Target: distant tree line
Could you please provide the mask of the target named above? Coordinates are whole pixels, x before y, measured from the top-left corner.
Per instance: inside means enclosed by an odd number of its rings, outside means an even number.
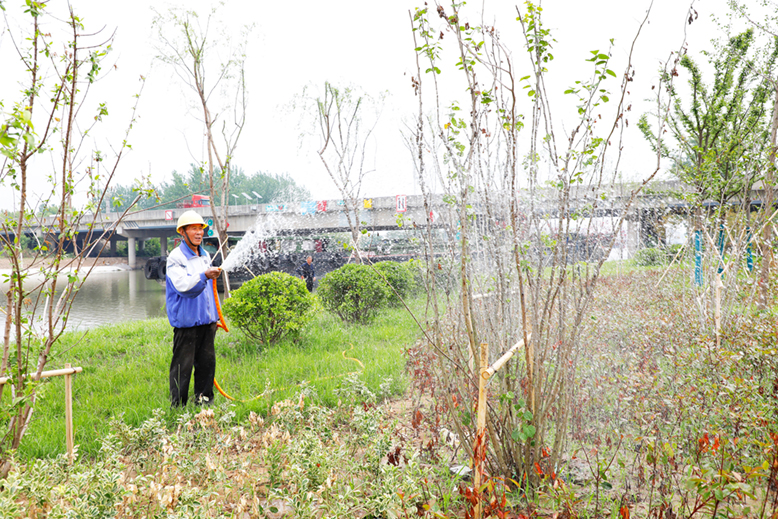
[[[255,192],[261,196],[260,203],[282,202],[309,199],[311,195],[308,189],[297,184],[292,178],[285,174],[271,174],[259,172],[249,175],[239,168],[233,167],[230,174],[230,193],[240,198],[230,196],[229,205],[250,203],[241,193],[246,193],[256,202]],[[193,194],[209,194],[208,172],[196,165],[192,165],[187,173],[172,172],[172,181],[155,184],[153,194],[136,203],[137,209],[147,209],[155,206],[160,209],[175,208],[176,204],[190,199]],[[111,211],[122,212],[138,193],[136,187],[119,185],[110,191]],[[216,188],[217,198],[213,203],[221,204],[221,190]]]

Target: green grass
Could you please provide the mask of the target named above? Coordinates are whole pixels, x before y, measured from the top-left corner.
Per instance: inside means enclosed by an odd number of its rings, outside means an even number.
[[[318,307],[297,343],[286,341],[260,351],[254,342],[232,327],[230,334],[219,330],[216,339],[216,379],[226,392],[237,399],[249,400],[269,388],[272,393],[246,403],[236,403],[234,410],[239,419],[253,411],[266,414],[274,402],[292,397],[306,381],[314,386],[323,403],[331,405],[338,401],[336,390],[349,372],[360,371],[362,379],[372,391],[378,392],[380,384],[391,378],[391,393],[400,394],[405,388],[403,351],[419,337],[421,331],[406,310],[390,308],[383,310],[372,324],[364,326],[346,324]],[[94,328],[79,342],[84,332],[67,334],[58,346],[58,351],[64,352],[51,359],[48,368],[62,368],[66,362],[83,368],[83,372],[74,378],[74,421],[75,441],[82,456],[92,457],[99,451],[101,440],[110,432],[109,421],[117,416],[130,425],[137,426],[152,415],[153,409],[165,409],[167,422],[172,425],[184,410],[170,408],[168,397],[168,372],[172,348],[172,329],[165,318]],[[21,458],[50,457],[65,452],[64,379],[58,377],[45,382],[30,426],[19,452]],[[423,300],[417,300],[410,305],[415,312],[423,309]],[[216,404],[224,402],[225,398],[216,393]],[[359,359],[365,370],[355,361],[343,357]]]

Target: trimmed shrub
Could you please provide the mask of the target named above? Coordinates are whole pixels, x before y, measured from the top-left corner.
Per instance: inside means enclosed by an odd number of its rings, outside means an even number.
[[[411,275],[413,279],[413,288],[412,295],[415,295],[421,292],[425,287],[425,267],[423,262],[418,259],[412,258],[403,264],[403,265]]]
[[[406,263],[401,263],[389,261],[375,263],[374,268],[382,274],[397,293],[396,295],[390,288],[389,304],[393,306],[398,306],[401,304],[399,299],[397,298],[397,294],[404,299],[415,292],[416,288],[416,283],[413,272],[409,268]]]
[[[657,248],[646,248],[636,251],[633,260],[637,266],[658,266],[666,263],[667,255],[664,250]]]
[[[327,274],[320,283],[317,293],[320,298],[325,309],[336,314],[345,321],[351,322],[366,323],[372,320],[376,314],[387,302],[391,292],[382,278],[370,267],[366,265],[348,264]]]
[[[309,311],[313,304],[313,299],[303,280],[282,272],[273,272],[256,277],[245,283],[238,289],[233,292],[232,297],[223,302],[223,313],[244,333],[265,345],[270,345],[286,337],[296,338],[309,316]]]

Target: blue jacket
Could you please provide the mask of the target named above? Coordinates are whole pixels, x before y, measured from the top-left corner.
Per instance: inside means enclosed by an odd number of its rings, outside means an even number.
[[[187,245],[183,242],[168,255],[167,262],[166,285],[166,308],[169,321],[174,328],[185,328],[213,323],[218,321],[218,316],[214,302],[212,282],[205,277],[205,270],[210,267],[210,255],[200,246],[200,256],[195,255]]]

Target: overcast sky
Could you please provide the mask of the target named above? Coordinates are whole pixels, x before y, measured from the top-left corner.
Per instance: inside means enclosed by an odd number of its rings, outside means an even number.
[[[364,189],[368,197],[414,192],[410,154],[403,144],[401,130],[418,109],[410,85],[415,66],[409,11],[424,1],[298,0],[294,2],[229,0],[220,12],[231,34],[238,35],[242,24],[255,24],[247,49],[248,120],[233,162],[247,172],[287,173],[310,190],[314,199],[339,197],[316,155],[317,139],[300,140],[301,114],[291,106],[306,86],[315,93],[326,82],[355,86],[374,96],[386,91],[389,95],[377,129],[375,169]],[[187,171],[190,163],[204,159],[203,133],[192,92],[174,75],[170,67],[155,60],[152,5],[162,12],[169,6],[180,5],[205,13],[212,3],[196,0],[178,3],[141,0],[130,2],[115,0],[74,0],[70,1],[90,30],[116,31],[114,47],[108,58],[108,71],[90,94],[91,102],[107,102],[110,118],[93,136],[99,148],[108,149],[106,141],[119,142],[142,74],[146,80],[139,107],[139,118],[129,139],[133,149],[120,166],[119,181],[125,185],[140,175],[151,173],[154,182],[169,180],[172,170]],[[615,38],[613,69],[620,73],[636,30],[650,2],[641,0],[553,0],[544,2],[545,22],[557,40],[554,51],[556,59],[551,65],[553,88],[561,92],[582,75],[589,51],[607,49],[609,38]],[[682,0],[655,0],[650,21],[638,43],[635,59],[637,74],[632,96],[636,104],[649,96],[661,63],[680,46],[686,27],[689,53],[710,48],[709,41],[721,34],[710,18],[712,13],[726,14],[725,0],[698,0],[693,4],[700,17],[691,26],[685,23],[690,4]],[[0,94],[7,108],[18,98],[19,62],[7,33],[0,36]],[[513,1],[483,1],[487,24],[494,24],[507,40],[521,36]],[[623,168],[626,174],[639,177],[651,155],[640,137],[631,136]],[[451,61],[441,78],[451,81],[450,91],[464,98],[464,87]],[[472,2],[463,11],[475,23],[479,22],[482,3]],[[9,7],[8,19],[12,29],[21,16]],[[2,189],[0,206],[10,207],[8,189]],[[40,176],[52,163],[38,162]],[[52,0],[51,6],[64,5],[63,0]],[[518,42],[513,51],[519,55]]]

